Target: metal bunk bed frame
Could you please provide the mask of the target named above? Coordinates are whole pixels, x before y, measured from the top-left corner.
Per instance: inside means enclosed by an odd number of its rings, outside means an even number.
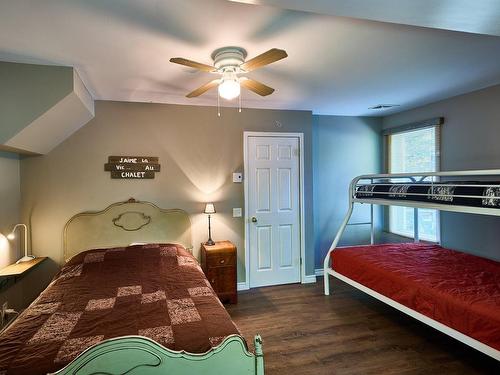
[[[500,216],[500,208],[476,207],[415,201],[377,198],[362,198],[356,196],[357,188],[361,185],[372,184],[376,181],[383,183],[423,183],[428,182],[428,186],[440,186],[439,178],[444,177],[453,178],[498,176],[500,181],[500,169],[491,169],[487,170],[475,170],[417,173],[383,174],[375,174],[361,175],[354,178],[349,185],[349,205],[348,210],[334,239],[324,259],[324,295],[330,295],[330,285],[329,274],[420,321],[495,359],[500,361],[500,351],[422,314],[379,293],[333,270],[330,266],[331,253],[335,250],[347,226],[352,225],[370,225],[370,244],[374,245],[374,214],[373,205],[414,207],[414,241],[419,242],[418,229],[418,209],[422,208],[443,211],[478,214],[494,216]],[[370,221],[349,224],[355,203],[370,204]],[[410,193],[397,193],[393,195],[417,196],[422,194]],[[482,185],[474,185],[472,186],[499,187],[499,183],[492,185],[486,183]],[[466,196],[470,198],[482,199],[484,196]],[[458,195],[449,194],[444,196],[453,197],[462,197]],[[360,185],[360,181],[367,181],[367,182]],[[468,186],[462,184],[459,186]]]

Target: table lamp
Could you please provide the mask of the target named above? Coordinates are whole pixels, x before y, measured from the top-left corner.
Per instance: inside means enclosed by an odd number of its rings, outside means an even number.
[[[208,230],[209,236],[208,240],[205,244],[210,246],[215,245],[215,242],[212,240],[211,235],[211,214],[217,213],[216,212],[216,211],[213,203],[207,203],[205,207],[204,213],[207,214],[208,214]]]
[[[23,242],[24,250],[24,256],[15,263],[18,264],[24,262],[30,261],[36,257],[32,255],[28,255],[28,229],[26,225],[21,223],[20,224],[16,224],[12,230],[7,236],[8,239],[11,240],[15,239],[16,237],[15,233],[16,229],[22,227],[24,230],[24,244]]]

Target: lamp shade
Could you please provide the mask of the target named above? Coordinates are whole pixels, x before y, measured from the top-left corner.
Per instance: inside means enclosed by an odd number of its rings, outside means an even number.
[[[207,214],[212,214],[216,213],[216,211],[213,203],[207,203],[205,207],[204,213]]]
[[[218,87],[218,92],[221,97],[227,100],[231,100],[238,97],[240,94],[241,89],[239,80],[237,76],[233,70],[228,70],[223,73],[221,82]]]
[[[240,84],[237,80],[235,80],[229,79],[231,80],[223,80],[223,82],[219,85],[218,89],[219,95],[223,98],[227,100],[231,100],[238,97],[239,96],[241,91]]]

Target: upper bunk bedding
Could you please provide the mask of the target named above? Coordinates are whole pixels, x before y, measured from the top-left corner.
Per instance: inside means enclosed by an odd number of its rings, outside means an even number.
[[[74,256],[62,269],[47,288],[0,337],[0,374],[44,374],[61,369],[87,348],[106,339],[129,335],[139,335],[149,337],[167,348],[195,353],[202,353],[221,343],[226,336],[240,333],[217,297],[194,257],[181,246],[169,244],[150,244],[100,250],[90,250]]]
[[[433,183],[429,182],[393,183],[385,182],[366,184],[361,184],[356,187],[355,198],[364,199],[376,199],[399,200],[461,206],[492,208],[500,208],[500,182],[456,181],[449,182],[437,182]]]
[[[407,243],[348,247],[335,249],[331,256],[333,270],[373,290],[496,349],[500,351],[500,263],[494,261],[428,244],[420,243]]]

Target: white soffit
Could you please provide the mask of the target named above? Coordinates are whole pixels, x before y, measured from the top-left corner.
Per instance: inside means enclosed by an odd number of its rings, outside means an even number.
[[[73,70],[73,90],[66,96],[7,141],[4,145],[11,148],[24,151],[28,153],[45,154],[49,152],[94,117],[94,101],[84,85],[76,71]]]

